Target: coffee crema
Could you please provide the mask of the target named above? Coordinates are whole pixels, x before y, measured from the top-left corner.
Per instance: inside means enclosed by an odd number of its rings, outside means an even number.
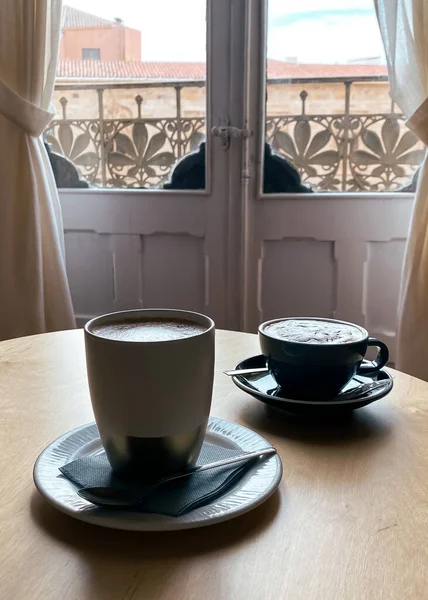
[[[206,326],[187,320],[155,318],[151,319],[128,320],[101,324],[93,326],[91,330],[96,336],[112,340],[130,342],[159,342],[176,340],[194,336],[202,333],[207,330]]]
[[[279,339],[291,342],[313,344],[337,344],[353,342],[364,339],[365,335],[358,327],[342,323],[311,319],[285,319],[287,320],[278,321],[268,325],[264,329],[266,334]]]

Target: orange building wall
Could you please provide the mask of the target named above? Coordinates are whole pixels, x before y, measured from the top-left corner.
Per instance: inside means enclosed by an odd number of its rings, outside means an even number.
[[[60,60],[82,60],[82,48],[100,48],[100,59],[104,61],[124,60],[127,61],[137,61],[141,60],[141,33],[137,30],[121,26],[107,26],[109,27],[86,28],[77,28],[63,29],[60,46],[59,56]]]
[[[126,27],[122,27],[123,34],[124,38],[124,56],[123,60],[128,61],[141,61],[141,32],[137,30]]]

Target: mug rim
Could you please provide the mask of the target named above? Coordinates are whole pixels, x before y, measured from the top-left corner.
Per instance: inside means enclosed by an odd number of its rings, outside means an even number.
[[[324,347],[345,346],[363,342],[369,338],[369,333],[365,328],[355,323],[344,321],[344,320],[320,317],[282,317],[269,320],[260,324],[258,328],[258,333],[271,340],[277,341],[281,343],[293,344],[299,346]],[[360,330],[364,335],[364,337],[358,340],[353,340],[345,342],[328,342],[312,344],[308,342],[301,342],[284,339],[271,335],[265,331],[266,327],[274,323],[282,321],[287,321],[289,320],[303,320],[320,321],[338,323],[354,327]]]
[[[84,324],[84,333],[91,338],[99,340],[108,343],[133,345],[144,344],[169,344],[179,342],[183,343],[187,340],[194,339],[207,334],[215,329],[215,322],[208,316],[202,313],[181,309],[157,308],[146,308],[142,309],[134,309],[111,312],[95,316]],[[152,316],[162,318],[168,314],[172,320],[175,314],[179,320],[180,314],[185,321],[185,315],[188,315],[188,321],[200,324],[197,320],[192,320],[191,316],[205,319],[208,323],[206,329],[193,335],[175,339],[165,340],[153,340],[139,341],[112,339],[98,335],[89,329],[99,321],[105,319],[109,320],[110,318],[119,320],[121,316],[143,314],[152,313]]]

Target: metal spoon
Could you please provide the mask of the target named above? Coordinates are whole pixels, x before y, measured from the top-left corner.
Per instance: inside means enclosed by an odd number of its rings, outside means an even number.
[[[230,376],[246,375],[257,374],[269,373],[269,369],[266,367],[262,367],[264,368],[255,368],[227,370],[223,373]]]
[[[162,484],[171,481],[186,477],[189,475],[219,467],[225,466],[245,460],[249,460],[261,457],[267,457],[277,453],[276,448],[270,447],[261,450],[217,461],[203,465],[194,467],[186,471],[162,479],[152,484],[148,485],[143,489],[119,489],[112,487],[99,487],[83,488],[77,491],[79,496],[95,505],[115,507],[131,507],[140,504],[145,498],[150,491]]]
[[[343,400],[356,399],[364,395],[369,392],[383,388],[391,385],[391,379],[382,379],[384,380],[370,382],[361,384],[361,385],[339,394],[335,399]]]

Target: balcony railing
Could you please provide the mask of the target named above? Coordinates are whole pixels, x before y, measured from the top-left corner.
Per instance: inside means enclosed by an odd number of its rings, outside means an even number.
[[[393,104],[389,113],[369,114],[353,114],[350,110],[350,93],[353,82],[383,82],[386,78],[360,78],[334,80],[345,85],[345,98],[343,114],[307,114],[306,109],[308,94],[305,90],[305,83],[333,82],[329,79],[276,80],[271,83],[296,86],[296,95],[300,95],[301,107],[300,113],[295,115],[267,115],[266,120],[266,141],[297,168],[304,183],[319,191],[396,191],[408,185],[424,156],[424,146],[406,126],[404,117],[395,111]],[[78,86],[60,87],[62,94],[60,101],[63,112],[51,124],[46,133],[46,138],[53,152],[64,155],[74,163],[81,176],[90,186],[128,188],[140,188],[161,187],[168,178],[172,167],[180,158],[197,148],[205,136],[205,119],[198,117],[183,117],[181,113],[181,91],[186,86],[202,86],[204,82],[176,82],[162,85],[175,88],[175,118],[142,118],[143,96],[139,93],[146,87],[159,87],[160,84],[79,86],[79,90],[96,90],[98,97],[98,117],[90,119],[76,119],[68,114],[68,94]],[[133,119],[104,119],[104,89],[124,87],[136,90]]]

